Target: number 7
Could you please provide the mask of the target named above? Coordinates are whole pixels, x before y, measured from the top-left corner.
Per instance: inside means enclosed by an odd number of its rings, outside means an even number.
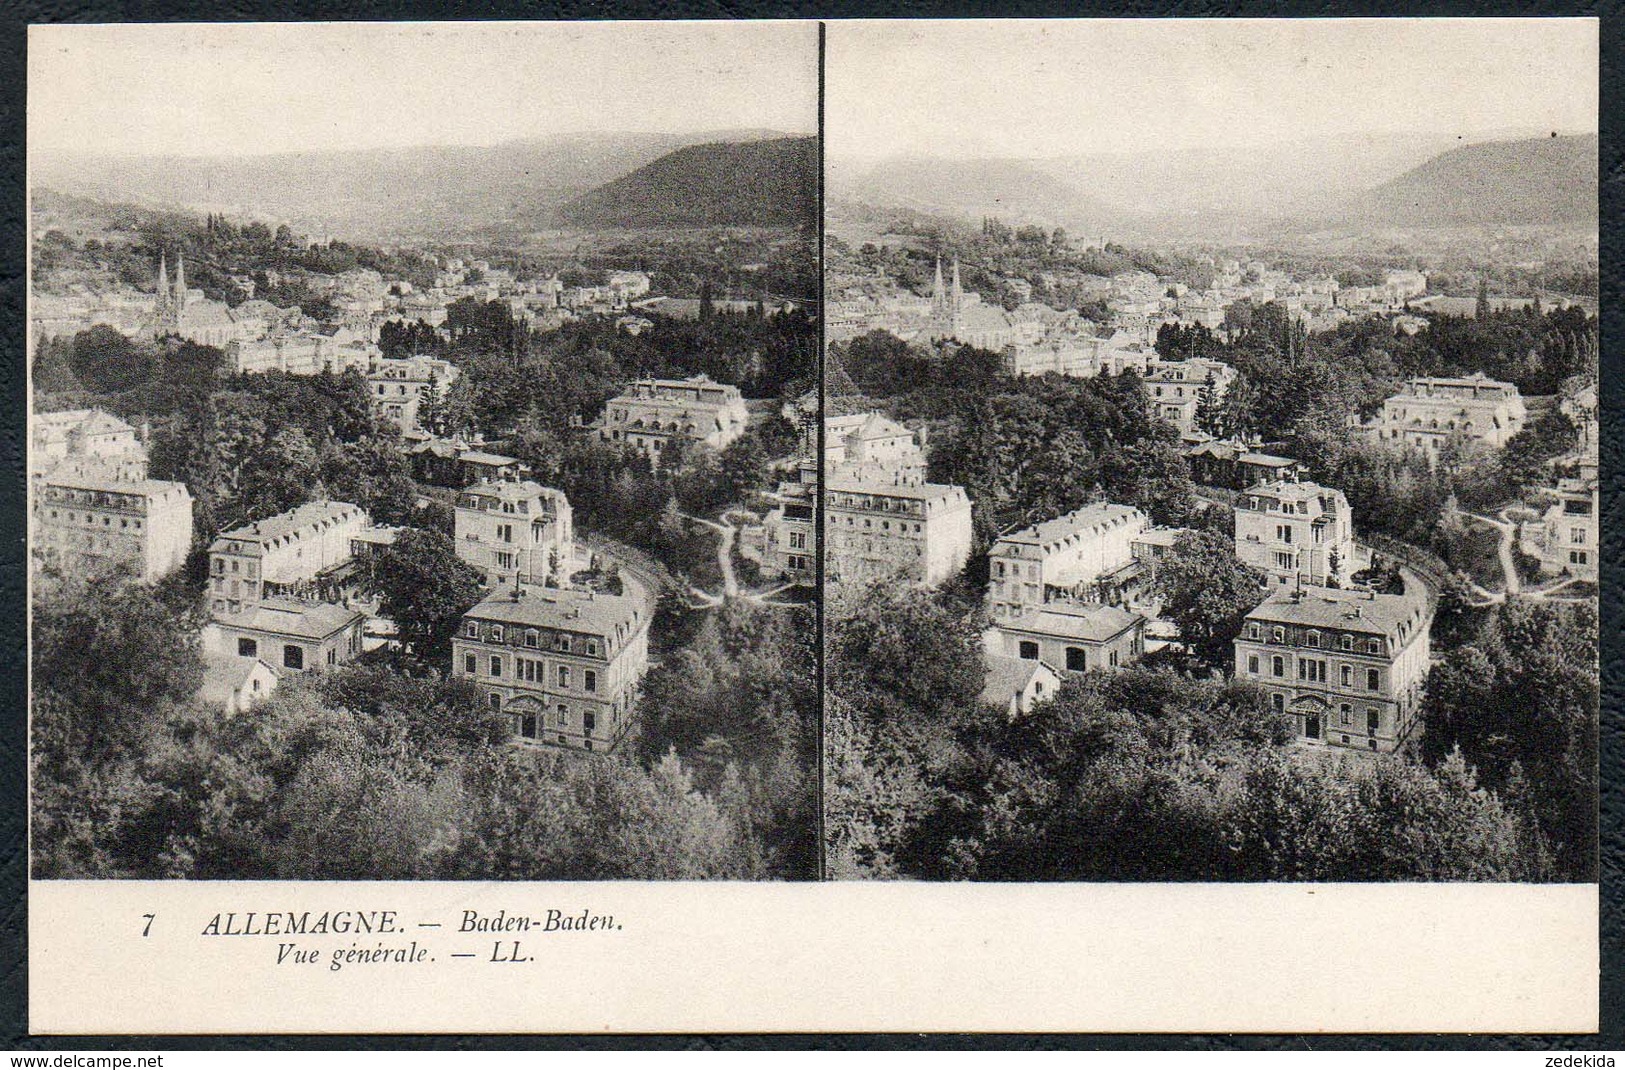
[[[141,915],[146,919],[146,925],[144,926],[142,936],[147,937],[150,933],[150,929],[156,914],[149,913]]]

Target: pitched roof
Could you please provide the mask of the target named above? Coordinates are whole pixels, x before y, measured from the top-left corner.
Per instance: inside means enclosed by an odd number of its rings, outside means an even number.
[[[960,485],[925,483],[911,483],[832,477],[828,482],[828,491],[835,492],[866,494],[875,496],[902,498],[925,501],[954,498],[965,498],[965,491]]]
[[[520,597],[516,600],[511,588],[496,592],[468,611],[464,618],[525,626],[611,636],[619,625],[635,631],[649,616],[642,600],[626,596],[525,585],[520,587]]]
[[[210,552],[225,552],[227,542],[235,541],[248,544],[246,550],[273,540],[305,532],[324,522],[335,522],[358,517],[365,523],[367,517],[359,505],[340,501],[322,500],[303,504],[281,514],[251,523],[221,534],[211,545]]]
[[[1017,620],[998,625],[1001,630],[1092,642],[1105,642],[1119,635],[1137,623],[1143,623],[1146,618],[1116,606],[1098,605],[1073,605],[1051,604],[1048,608],[1025,614]]]
[[[230,700],[234,692],[244,684],[257,666],[264,666],[274,678],[278,675],[271,664],[257,657],[245,657],[223,652],[207,651],[202,654],[205,670],[203,682],[198,693],[199,700],[212,705],[223,704]]]
[[[1338,489],[1324,486],[1312,481],[1266,480],[1244,490],[1245,495],[1269,498],[1281,501],[1311,501],[1329,497],[1335,501],[1346,501],[1344,493]]]
[[[868,412],[845,416],[826,417],[826,434],[868,440],[913,435],[909,429],[877,412]]]
[[[1092,504],[1055,518],[1028,527],[1001,537],[999,542],[1031,544],[1045,546],[1088,531],[1145,518],[1143,513],[1135,507],[1106,502]]]
[[[290,599],[268,599],[248,606],[237,612],[216,612],[215,620],[229,627],[314,640],[325,639],[365,618],[365,614],[342,606],[326,603],[307,604]]]
[[[1431,613],[1426,596],[1420,591],[1407,590],[1404,594],[1376,594],[1364,591],[1316,587],[1275,594],[1248,614],[1246,620],[1265,623],[1307,626],[1385,636],[1399,644],[1415,636],[1417,628],[1425,628]],[[1405,624],[1403,636],[1400,625]]]
[[[190,500],[190,493],[184,482],[146,479],[135,480],[119,478],[116,465],[99,464],[87,464],[69,457],[40,477],[43,484],[77,490],[87,490],[149,498],[183,497]]]
[[[88,416],[73,429],[82,435],[133,432],[134,428],[127,422],[101,410],[91,410]]]
[[[487,479],[464,488],[462,494],[475,494],[504,501],[530,501],[537,498],[545,499],[550,501],[567,500],[564,491],[555,488],[544,486],[532,480],[493,480]]]
[[[1033,678],[1047,669],[1054,675],[1054,671],[1038,659],[1027,659],[992,653],[986,655],[984,686],[981,696],[982,700],[1005,708],[1014,697],[1024,692]]]
[[[458,454],[457,459],[462,462],[494,466],[505,466],[519,463],[517,458],[500,455],[477,450],[466,450]]]

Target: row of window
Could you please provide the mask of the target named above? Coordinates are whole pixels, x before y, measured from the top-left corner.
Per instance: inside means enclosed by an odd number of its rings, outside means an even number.
[[[897,521],[897,531],[905,533],[909,531],[909,521]],[[892,530],[892,521],[883,519],[880,523],[881,530],[888,531]],[[849,516],[844,518],[847,527],[856,527],[855,518]],[[869,518],[864,518],[862,526],[867,529],[873,529],[873,521]],[[920,522],[913,522],[912,531],[917,534],[923,530]],[[833,518],[836,524],[842,518]]]
[[[599,651],[599,640],[591,637],[580,640],[580,650],[576,650],[577,640],[569,634],[551,633],[553,642],[551,649],[564,653],[583,653],[587,656],[597,656]],[[523,646],[532,649],[542,649],[542,635],[537,628],[524,629]],[[486,642],[503,643],[507,641],[507,628],[500,624],[491,624]],[[478,621],[470,620],[465,622],[464,635],[466,639],[481,640],[481,627]]]
[[[1341,650],[1349,652],[1361,652],[1380,656],[1383,652],[1383,640],[1376,638],[1364,638],[1363,643],[1363,650],[1359,650],[1361,641],[1351,634],[1341,634],[1338,638],[1338,645]],[[1315,629],[1308,629],[1302,633],[1302,644],[1312,648],[1320,648],[1322,633]],[[1285,643],[1287,639],[1285,626],[1271,626],[1269,633],[1269,643]],[[1250,640],[1261,641],[1263,634],[1263,626],[1257,622],[1249,622],[1247,628],[1247,636]]]
[[[515,657],[514,662],[514,679],[546,685],[547,679],[544,663],[530,659]],[[556,667],[555,680],[556,686],[562,689],[572,689],[574,678],[573,666],[561,665]],[[504,658],[500,655],[489,655],[488,674],[491,678],[503,678],[505,670]],[[598,673],[589,669],[581,672],[581,690],[593,693],[597,692]],[[478,676],[478,656],[472,653],[464,653],[464,673],[469,676]]]
[[[126,518],[120,518],[120,529],[129,529],[140,530],[142,525],[140,519],[133,520]],[[94,525],[97,518],[92,514],[86,513],[84,519],[87,524]],[[78,522],[78,516],[76,512],[68,512],[66,518],[70,522]],[[111,517],[101,517],[103,527],[111,527]],[[59,510],[51,509],[48,516],[52,519],[59,519]]]
[[[1299,658],[1297,667],[1298,679],[1305,682],[1324,684],[1327,680],[1327,662],[1323,660]],[[1372,691],[1381,690],[1381,671],[1375,668],[1366,668],[1365,673],[1365,689]],[[1286,674],[1286,659],[1278,654],[1270,658],[1270,677],[1284,678]],[[1354,687],[1355,669],[1348,665],[1340,665],[1339,670],[1339,685],[1345,688]],[[1259,654],[1249,654],[1248,659],[1248,671],[1250,675],[1261,676],[1261,662]]]
[[[110,492],[81,490],[56,487],[46,487],[46,493],[57,501],[71,504],[76,503],[113,508],[136,508],[142,500],[141,497]]]

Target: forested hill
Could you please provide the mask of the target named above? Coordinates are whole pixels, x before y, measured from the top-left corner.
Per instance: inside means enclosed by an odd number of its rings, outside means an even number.
[[[1352,200],[1336,222],[1381,226],[1533,225],[1595,227],[1598,219],[1597,135],[1582,135],[1486,142],[1450,150]]]
[[[565,205],[559,212],[566,223],[580,227],[775,226],[814,225],[816,218],[819,159],[815,137],[691,145],[668,154]]]

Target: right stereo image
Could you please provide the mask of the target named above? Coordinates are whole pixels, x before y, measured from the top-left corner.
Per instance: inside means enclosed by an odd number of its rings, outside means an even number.
[[[825,872],[835,880],[1217,882],[1589,882],[1597,879],[1599,323],[1597,24],[1588,20],[1320,20],[829,23],[825,45],[822,516]]]

